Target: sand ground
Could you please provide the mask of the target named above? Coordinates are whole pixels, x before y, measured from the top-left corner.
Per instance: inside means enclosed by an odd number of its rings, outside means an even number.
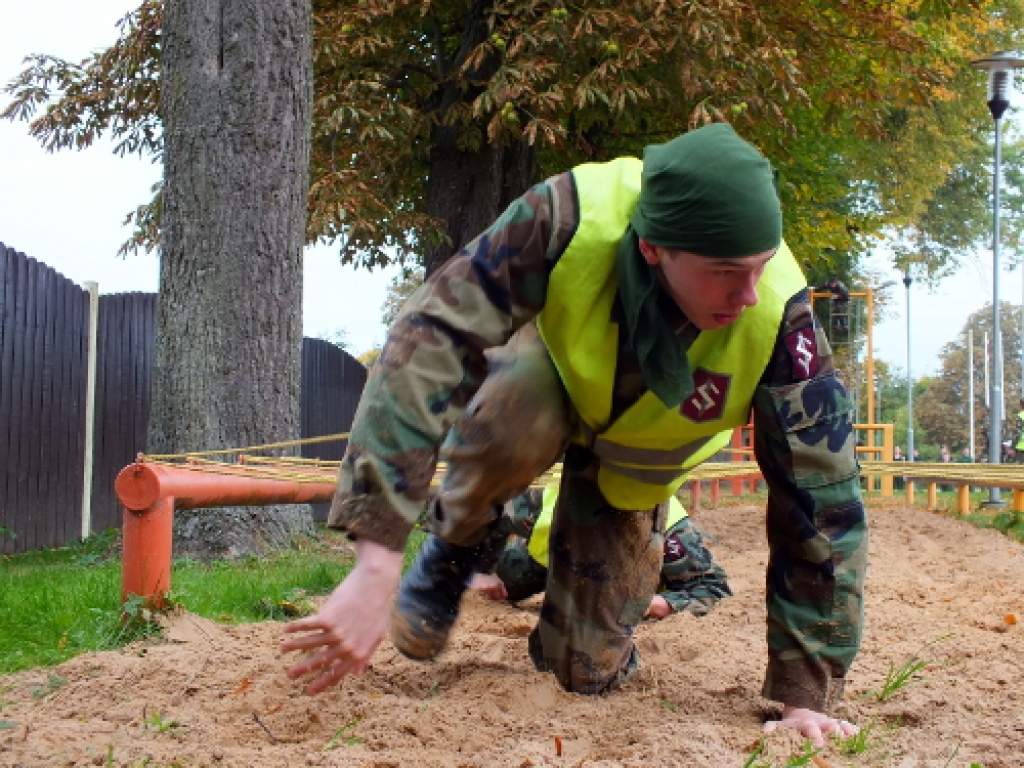
[[[534,671],[526,656],[526,637],[535,622],[538,604],[498,605],[471,594],[450,649],[435,663],[410,663],[384,641],[365,674],[313,699],[283,673],[288,661],[279,654],[280,623],[226,627],[185,613],[159,642],[140,643],[120,651],[82,655],[55,668],[0,677],[5,729],[0,731],[0,766],[329,766],[474,768],[478,766],[618,766],[743,767],[776,706],[758,697],[765,660],[763,586],[767,550],[763,532],[763,511],[755,507],[725,507],[693,514],[699,525],[713,535],[715,554],[728,571],[735,595],[703,620],[684,615],[644,625],[637,631],[644,664],[638,679],[619,692],[595,699],[562,692],[551,676]],[[918,509],[873,509],[865,642],[853,670],[841,716],[871,728],[869,751],[850,757],[831,745],[810,765],[897,768],[1023,768],[1024,760],[1024,627],[1012,621],[1024,618],[1024,548],[1001,535]],[[952,635],[922,652],[929,665],[913,683],[881,703],[874,696],[889,669],[944,635]],[[785,766],[790,755],[800,753],[801,740],[786,731],[770,735],[757,765]],[[68,681],[51,692],[51,674]]]

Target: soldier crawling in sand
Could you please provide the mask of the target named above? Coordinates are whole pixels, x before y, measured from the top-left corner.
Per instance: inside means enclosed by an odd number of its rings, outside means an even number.
[[[733,429],[754,417],[756,457],[768,486],[767,672],[762,694],[782,704],[782,718],[765,727],[791,727],[821,745],[824,734],[852,735],[857,727],[834,716],[862,635],[868,524],[860,494],[849,398],[833,364],[831,351],[811,308],[805,278],[782,236],[782,217],[772,165],[728,125],[719,122],[645,149],[642,160],[630,157],[578,166],[533,187],[441,268],[406,303],[366,384],[342,466],[329,523],[357,539],[357,565],[315,616],[291,623],[282,650],[305,652],[288,671],[292,677],[313,676],[307,692],[315,694],[365,667],[389,626],[388,607],[397,594],[390,620],[393,644],[411,659],[433,659],[443,652],[473,572],[490,572],[505,546],[500,509],[562,456],[561,490],[553,512],[544,602],[527,650],[537,669],[552,673],[565,689],[583,694],[609,693],[633,678],[641,662],[633,631],[648,610],[661,578],[669,501],[690,470],[726,446]],[[402,581],[402,551],[413,524],[425,515],[431,533]],[[438,495],[432,496],[430,484],[438,457],[448,462]]]

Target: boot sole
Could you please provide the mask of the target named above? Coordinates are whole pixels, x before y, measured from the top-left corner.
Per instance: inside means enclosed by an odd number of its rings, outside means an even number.
[[[420,619],[411,620],[397,611],[393,611],[391,619],[391,628],[390,633],[392,642],[396,649],[405,656],[413,660],[422,661],[432,660],[442,653],[447,644],[449,632],[432,630],[427,621]]]

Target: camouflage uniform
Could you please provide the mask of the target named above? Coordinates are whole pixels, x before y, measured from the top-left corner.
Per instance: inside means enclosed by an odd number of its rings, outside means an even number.
[[[732,595],[725,572],[716,562],[704,543],[703,533],[685,516],[666,531],[658,594],[665,599],[674,613],[689,612],[696,616],[704,616],[712,610],[720,599]],[[512,500],[506,507],[507,530],[513,534],[500,556],[494,571],[504,584],[509,600],[518,601],[543,592],[546,588],[548,568],[532,558],[527,546],[535,524],[542,511],[542,491],[532,489]]]
[[[548,275],[576,231],[578,209],[571,172],[540,183],[511,205],[501,218],[442,267],[405,305],[366,384],[343,465],[329,523],[399,551],[416,519],[425,511],[438,452],[450,463],[429,523],[436,534],[457,545],[477,545],[502,506],[565,451],[563,479],[551,534],[551,566],[540,623],[530,640],[531,655],[540,668],[551,669],[567,689],[591,694],[612,689],[628,677],[638,660],[631,634],[657,588],[664,550],[664,505],[645,510],[619,510],[606,503],[596,485],[597,457],[575,443],[565,450],[575,413],[528,323],[544,306]],[[771,359],[753,399],[757,457],[769,486],[768,665],[764,696],[826,713],[841,698],[845,676],[859,646],[862,622],[862,592],[867,550],[867,525],[858,485],[849,400],[833,368],[829,347],[810,309],[806,290],[788,301]],[[621,332],[611,418],[615,419],[646,391],[638,360]],[[670,300],[665,302],[665,318],[685,342],[699,334]]]

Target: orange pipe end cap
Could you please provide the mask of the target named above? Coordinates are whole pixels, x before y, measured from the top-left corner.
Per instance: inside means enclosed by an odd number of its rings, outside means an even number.
[[[118,475],[114,483],[115,492],[123,505],[131,511],[144,511],[154,504],[160,496],[160,480],[156,473],[150,465],[136,463],[126,466]]]

